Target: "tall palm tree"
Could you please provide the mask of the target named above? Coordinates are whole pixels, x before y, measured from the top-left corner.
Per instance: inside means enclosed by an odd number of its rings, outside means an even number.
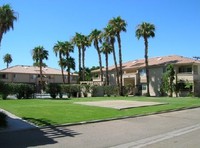
[[[83,80],[82,79],[81,66],[81,47],[82,49],[81,45],[81,41],[82,35],[80,33],[76,33],[76,34],[72,39],[72,43],[77,46],[78,50],[78,54],[79,64],[79,81]]]
[[[82,80],[85,81],[85,55],[86,47],[89,47],[90,46],[89,37],[84,35],[81,35],[81,41],[82,55]]]
[[[53,49],[57,57],[58,54],[59,56],[59,64],[61,68],[62,77],[63,81],[64,84],[65,82],[64,71],[65,65],[63,61],[63,57],[65,54],[64,42],[62,42],[58,41],[57,44],[54,45]]]
[[[75,59],[71,57],[69,57],[66,59],[66,63],[68,75],[68,83],[70,84],[71,83],[70,80],[71,74],[70,73],[70,69],[71,69],[75,70]]]
[[[93,44],[96,49],[98,54],[99,62],[100,70],[101,82],[103,82],[103,76],[102,65],[101,52],[99,46],[99,41],[101,43],[102,42],[101,38],[101,34],[102,32],[100,30],[94,29],[90,34],[89,38],[90,42],[93,42]]]
[[[115,18],[114,18],[109,21],[109,23],[113,28],[114,31],[117,38],[119,51],[119,61],[120,69],[119,67],[120,82],[120,95],[123,96],[122,80],[122,74],[123,76],[122,69],[122,55],[121,40],[120,34],[122,31],[126,32],[126,28],[127,24],[126,24],[125,20],[121,19],[121,17],[119,16]]]
[[[76,63],[73,61],[74,60],[71,56],[70,58],[70,52],[73,52],[74,51],[74,47],[72,43],[67,41],[65,42],[64,43],[65,52],[66,58],[66,62],[68,63],[66,63],[68,75],[68,82],[70,85],[70,69],[72,68],[73,70],[73,67],[71,63],[74,63],[72,62]]]
[[[3,57],[4,63],[8,64],[7,65],[7,69],[8,68],[10,63],[12,62],[12,58],[11,54],[8,54],[8,53]]]
[[[104,28],[104,32],[103,34],[104,40],[105,40],[111,44],[113,51],[112,50],[113,54],[113,57],[115,66],[115,70],[117,79],[117,85],[119,88],[119,72],[116,58],[115,49],[114,42],[115,44],[115,34],[114,30],[112,26],[108,24],[106,28]]]
[[[101,51],[105,54],[106,68],[106,85],[109,85],[109,81],[108,70],[108,56],[112,51],[113,53],[113,49],[112,45],[109,45],[111,44],[107,42],[103,42],[101,48],[100,46]]]
[[[0,44],[1,46],[2,37],[3,39],[3,34],[10,30],[10,29],[14,29],[14,21],[18,20],[17,19],[17,16],[16,18],[15,13],[10,6],[11,5],[6,4],[0,7]]]
[[[143,23],[138,25],[136,31],[136,36],[139,40],[142,36],[143,37],[145,46],[145,68],[146,72],[147,88],[147,96],[150,96],[149,87],[149,73],[148,58],[148,38],[152,37],[152,39],[155,35],[155,28],[154,24],[143,22]]]
[[[43,80],[42,67],[46,65],[43,61],[45,58],[47,61],[48,57],[48,51],[43,48],[45,47],[41,46],[39,46],[35,47],[32,51],[32,57],[35,62],[34,64],[38,66],[39,66],[40,70],[40,76],[41,90],[43,90]]]

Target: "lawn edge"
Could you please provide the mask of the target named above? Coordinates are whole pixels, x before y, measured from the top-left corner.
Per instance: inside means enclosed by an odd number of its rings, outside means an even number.
[[[41,127],[39,126],[37,127],[41,129],[46,128],[57,127],[72,126],[84,125],[89,124],[95,123],[106,122],[117,120],[121,120],[125,119],[134,118],[147,116],[159,114],[174,112],[178,111],[182,111],[191,109],[200,108],[200,106],[194,106],[190,107],[184,107],[176,109],[172,109],[168,110],[155,112],[144,114],[137,115],[127,116],[113,118],[103,119],[98,120],[84,121],[79,122],[75,123],[71,123],[56,125],[41,126]],[[37,126],[36,124],[35,126]]]

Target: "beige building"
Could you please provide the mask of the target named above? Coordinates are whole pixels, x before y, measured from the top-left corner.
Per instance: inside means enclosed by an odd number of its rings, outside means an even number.
[[[179,93],[179,96],[184,95],[189,91],[183,86],[187,83],[193,84],[191,89],[196,96],[200,96],[200,61],[185,57],[174,55],[170,56],[165,56],[161,57],[149,58],[149,64],[150,86],[150,95],[153,96],[159,96],[160,94],[160,88],[162,81],[161,81],[163,73],[166,71],[166,66],[169,64],[173,64],[176,74],[176,78],[175,82],[180,83],[182,87]],[[135,95],[136,93],[145,94],[146,92],[146,80],[145,63],[145,59],[138,59],[140,60],[135,60],[127,62],[122,64],[123,70],[123,86],[130,85],[134,87],[132,94]],[[110,85],[116,85],[115,67],[110,65],[109,70],[109,79]],[[99,82],[100,80],[100,72],[101,71],[97,70],[92,71],[92,72],[94,76],[93,81],[95,82]],[[104,73],[104,82],[105,80],[105,68],[103,69]]]
[[[34,66],[30,66],[19,65],[11,67],[1,70],[0,71],[0,80],[5,82],[18,83],[25,83],[34,84],[37,86],[39,86],[40,82],[40,71],[39,67]],[[62,75],[60,70],[48,67],[44,67],[46,68],[42,68],[43,80],[45,84],[54,83],[63,83]],[[77,83],[78,77],[78,75],[76,74],[71,73],[71,79],[70,77],[71,83]],[[67,72],[64,72],[65,80],[66,83],[68,83]]]

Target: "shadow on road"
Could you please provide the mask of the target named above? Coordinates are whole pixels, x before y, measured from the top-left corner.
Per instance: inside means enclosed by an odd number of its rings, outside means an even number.
[[[23,148],[33,146],[42,146],[50,144],[54,144],[58,142],[54,139],[56,138],[65,137],[76,137],[74,136],[79,135],[81,134],[66,128],[68,127],[64,126],[49,126],[47,127],[39,128],[25,129],[13,131],[6,131],[0,132],[0,147],[7,147],[5,148],[14,147],[18,147]],[[49,125],[46,121],[45,125]],[[20,119],[16,119],[14,120],[18,120]],[[41,121],[39,122],[43,122],[45,121]]]

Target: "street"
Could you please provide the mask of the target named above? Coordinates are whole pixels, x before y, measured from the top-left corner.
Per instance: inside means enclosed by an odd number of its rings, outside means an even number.
[[[187,110],[147,116],[113,121],[88,124],[72,126],[61,126],[36,129],[16,131],[12,132],[0,132],[0,147],[55,147],[84,148],[105,148],[110,147],[117,148],[136,147],[157,148],[178,147],[182,148],[186,147],[190,148],[199,147],[200,143],[200,108]]]

